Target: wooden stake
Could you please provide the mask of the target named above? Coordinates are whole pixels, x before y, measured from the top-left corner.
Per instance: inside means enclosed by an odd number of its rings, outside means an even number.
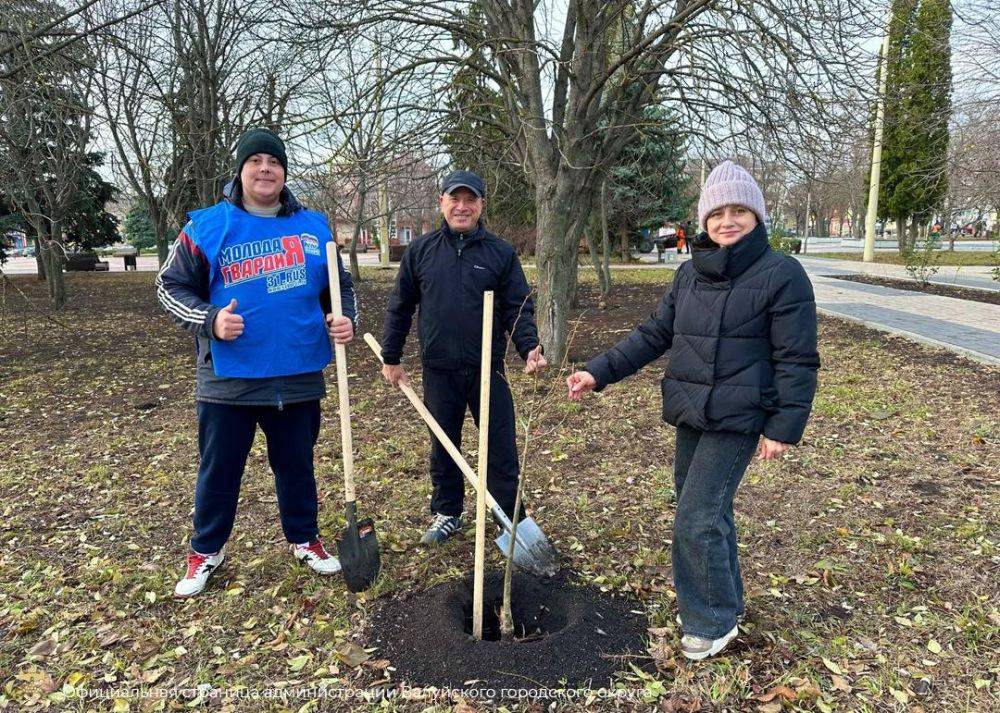
[[[483,296],[480,393],[478,471],[479,485],[477,489],[476,507],[475,554],[473,603],[473,636],[475,640],[482,640],[483,604],[483,584],[485,560],[485,541],[488,450],[489,413],[492,355],[492,335],[494,295],[492,291],[486,291]]]

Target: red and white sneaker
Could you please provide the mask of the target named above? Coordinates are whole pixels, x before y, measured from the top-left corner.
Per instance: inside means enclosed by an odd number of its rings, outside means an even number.
[[[215,554],[207,555],[191,551],[187,557],[187,567],[185,575],[175,586],[173,597],[181,599],[195,596],[204,590],[210,577],[223,562],[226,557],[221,550]]]
[[[325,549],[321,541],[317,539],[305,545],[292,545],[292,552],[295,558],[321,575],[330,575],[341,571],[341,565],[337,557],[330,555]]]

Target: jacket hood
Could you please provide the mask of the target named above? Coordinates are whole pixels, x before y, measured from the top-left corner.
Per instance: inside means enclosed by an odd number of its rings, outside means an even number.
[[[694,268],[700,276],[714,282],[733,279],[744,272],[766,252],[770,249],[766,227],[759,221],[756,227],[736,243],[730,246],[720,246],[710,240],[706,231],[701,233],[692,241],[692,261]]]

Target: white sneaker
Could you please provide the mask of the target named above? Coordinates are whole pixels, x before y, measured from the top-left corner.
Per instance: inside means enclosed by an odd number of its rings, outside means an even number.
[[[321,541],[318,539],[305,545],[292,545],[292,552],[295,558],[321,575],[331,575],[341,571],[341,565],[337,557],[330,555],[325,549]]]
[[[690,635],[683,636],[681,640],[681,650],[683,655],[690,660],[701,660],[715,655],[722,651],[730,641],[736,637],[738,633],[738,624],[721,638],[712,640]]]
[[[187,569],[184,577],[177,582],[172,597],[180,599],[195,596],[204,590],[210,577],[223,562],[226,557],[221,550],[215,554],[207,555],[191,551],[187,557]]]

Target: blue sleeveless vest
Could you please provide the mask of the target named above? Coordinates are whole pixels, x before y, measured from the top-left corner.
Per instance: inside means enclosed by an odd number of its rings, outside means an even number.
[[[319,296],[328,285],[325,244],[332,239],[326,216],[304,209],[286,217],[257,217],[223,200],[214,206],[189,213],[190,222],[184,230],[204,254],[210,269],[209,301],[220,308],[228,305],[231,299],[238,300],[234,312],[244,318],[244,333],[233,341],[212,340],[211,349],[215,373],[221,377],[266,378],[320,371],[332,360],[332,351]]]

